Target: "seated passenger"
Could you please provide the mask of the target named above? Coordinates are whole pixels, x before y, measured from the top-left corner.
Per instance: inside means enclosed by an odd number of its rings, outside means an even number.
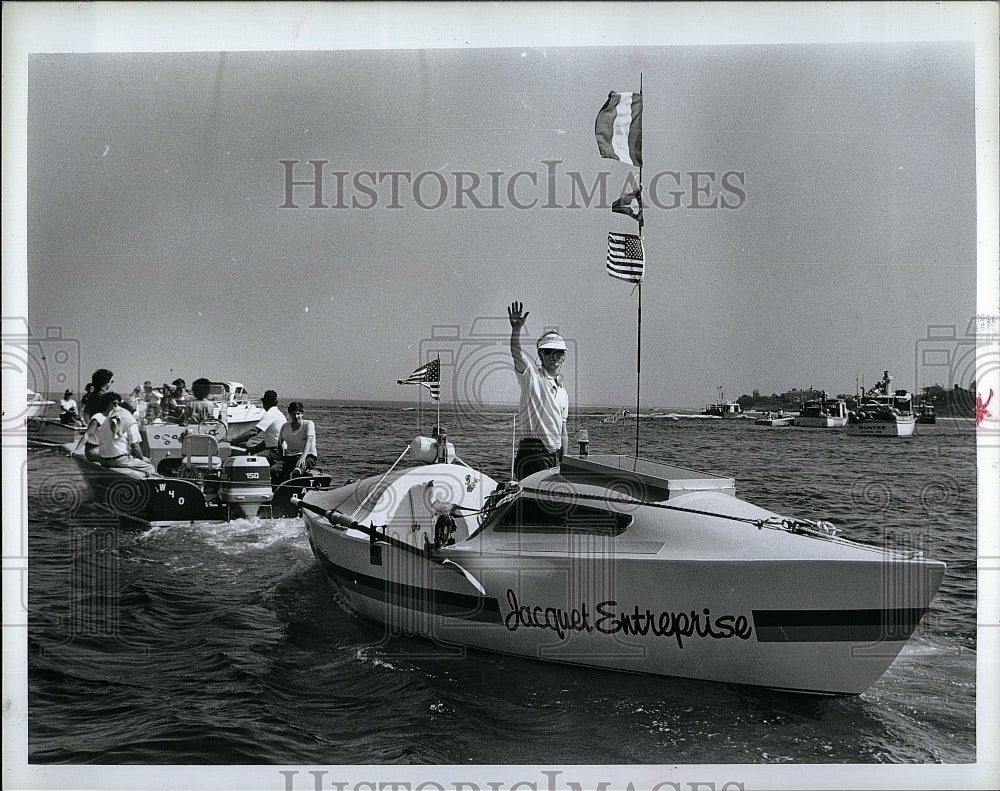
[[[114,394],[106,392],[92,396],[91,407],[95,411],[88,421],[87,428],[82,439],[84,446],[84,455],[89,461],[100,462],[98,430],[105,421],[105,412]]]
[[[160,391],[153,389],[151,383],[148,379],[143,386],[143,397],[146,404],[145,419],[146,423],[151,423],[161,419],[161,411],[160,407],[162,396]]]
[[[271,466],[271,483],[279,483],[294,477],[299,477],[313,468],[317,459],[316,433],[314,421],[303,420],[304,408],[302,402],[291,402],[288,407],[289,421],[282,425],[279,434],[279,445],[282,457]]]
[[[129,410],[123,407],[121,395],[111,392],[109,396],[105,412],[105,419],[97,431],[98,449],[101,465],[110,468],[130,468],[149,474],[155,473],[155,467],[142,455],[140,435],[137,422]]]
[[[282,462],[282,453],[279,444],[280,429],[286,422],[285,416],[278,407],[278,396],[275,390],[269,389],[263,395],[262,404],[266,411],[263,417],[251,428],[229,439],[231,445],[245,446],[247,454],[264,456],[272,465]]]
[[[164,395],[161,404],[164,419],[173,422],[180,422],[184,416],[185,405],[187,400],[185,384],[183,379],[178,378],[174,380],[172,385],[164,383],[163,388]]]
[[[92,375],[91,382],[81,400],[81,410],[88,420],[92,416],[101,411],[98,407],[97,403],[100,396],[110,390],[110,385],[113,381],[113,372],[107,369],[98,369]]]
[[[216,420],[223,421],[223,413],[218,402],[208,398],[212,383],[206,378],[199,378],[193,382],[192,388],[194,399],[185,405],[183,415],[180,421],[181,425],[200,424],[208,420]]]
[[[60,402],[61,413],[60,414],[60,422],[65,425],[76,425],[80,420],[77,403],[73,397],[73,391],[67,389],[64,393],[63,397]]]

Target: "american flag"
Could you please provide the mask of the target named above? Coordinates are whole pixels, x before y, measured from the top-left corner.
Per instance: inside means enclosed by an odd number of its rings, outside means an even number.
[[[397,380],[397,384],[417,384],[425,387],[429,390],[431,398],[435,400],[440,400],[440,359],[438,358],[415,370],[408,378]]]
[[[608,232],[608,243],[607,268],[609,275],[615,278],[635,283],[642,283],[644,271],[644,256],[641,238],[637,235]]]

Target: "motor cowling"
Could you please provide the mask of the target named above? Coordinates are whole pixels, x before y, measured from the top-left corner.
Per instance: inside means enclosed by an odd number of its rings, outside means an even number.
[[[252,517],[256,515],[261,505],[269,503],[272,497],[272,491],[270,479],[270,463],[266,457],[252,455],[230,457],[224,460],[221,467],[218,500],[229,505],[232,513],[239,516]]]

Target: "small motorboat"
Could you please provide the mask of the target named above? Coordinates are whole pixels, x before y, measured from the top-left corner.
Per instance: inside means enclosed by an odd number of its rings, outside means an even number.
[[[744,411],[741,404],[738,402],[726,400],[721,386],[719,388],[719,398],[718,402],[707,405],[706,409],[701,413],[704,416],[725,418],[740,417],[744,417]]]
[[[754,424],[758,425],[774,427],[785,427],[794,425],[795,415],[786,415],[783,413],[776,413],[768,412],[754,419]]]
[[[842,428],[848,423],[848,411],[846,401],[842,399],[828,399],[824,397],[806,401],[795,418],[793,424],[798,427],[819,428]]]
[[[400,631],[451,644],[570,664],[760,686],[806,693],[860,694],[882,676],[924,616],[944,574],[946,565],[911,551],[899,551],[840,538],[828,523],[787,517],[736,498],[735,480],[629,456],[594,455],[565,456],[560,466],[505,485],[455,459],[453,447],[443,435],[416,438],[388,472],[329,490],[308,491],[300,502],[312,551],[325,573],[356,613]],[[397,470],[406,454],[421,464]]]
[[[936,424],[936,412],[934,404],[930,401],[925,400],[917,406],[916,414],[917,414],[917,424]]]
[[[308,489],[329,487],[332,477],[315,471],[272,486],[269,461],[263,457],[245,454],[242,449],[216,437],[225,435],[225,426],[217,421],[207,421],[201,425],[151,424],[143,429],[143,448],[156,470],[152,475],[126,468],[109,468],[85,458],[78,444],[64,446],[76,463],[96,505],[116,515],[124,525],[160,526],[198,522],[224,522],[239,518],[297,517],[299,510],[291,501],[293,496],[301,496]]]
[[[67,423],[55,419],[42,417],[29,417],[26,422],[26,438],[28,447],[59,447],[69,444],[75,445],[85,432],[86,427],[81,422]]]
[[[236,436],[255,425],[263,417],[265,411],[260,401],[252,398],[242,383],[236,382],[212,382],[208,398],[226,404],[226,422],[230,436]]]
[[[892,378],[886,369],[881,380],[863,396],[858,399],[858,408],[850,413],[846,431],[847,435],[860,436],[907,437],[914,435],[918,418],[913,406],[913,395],[904,389],[894,390],[891,387]]]
[[[43,416],[49,406],[54,405],[54,401],[46,399],[40,394],[28,388],[26,395],[26,406],[25,417],[29,419]]]

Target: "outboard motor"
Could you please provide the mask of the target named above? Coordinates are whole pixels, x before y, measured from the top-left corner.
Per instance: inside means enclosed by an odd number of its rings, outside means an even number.
[[[228,457],[224,460],[221,471],[218,497],[220,501],[229,505],[232,514],[249,518],[256,516],[260,506],[271,502],[272,490],[270,482],[270,464],[267,458],[253,455]]]

